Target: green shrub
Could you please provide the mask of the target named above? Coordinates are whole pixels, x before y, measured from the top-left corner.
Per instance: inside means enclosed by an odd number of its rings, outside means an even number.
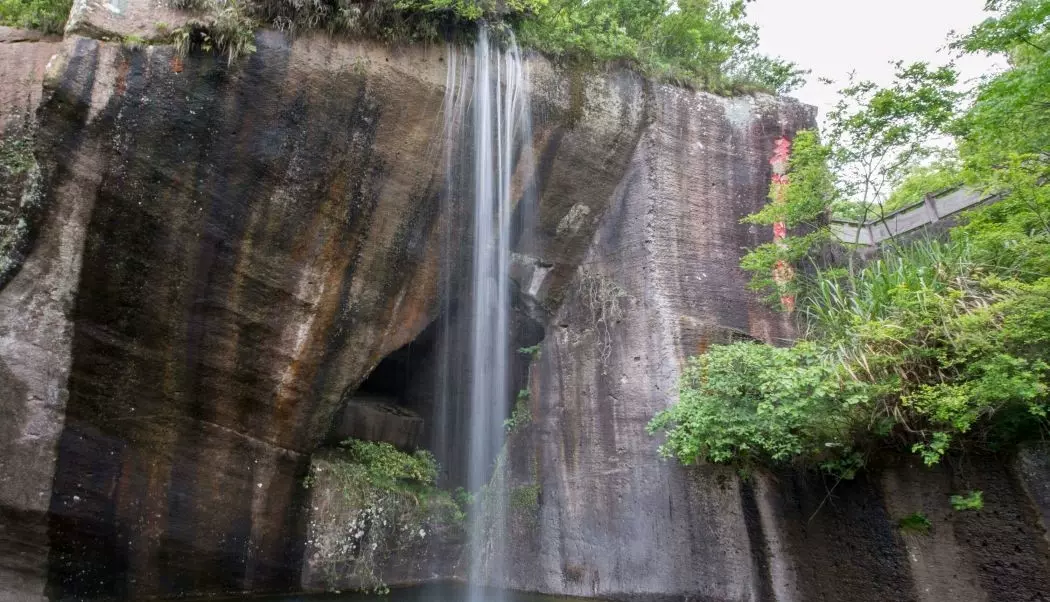
[[[434,485],[438,472],[437,462],[432,454],[425,450],[418,450],[411,454],[399,450],[389,443],[364,441],[355,439],[349,439],[340,445],[347,451],[347,460],[363,467],[366,477],[372,485],[381,489],[390,490],[408,486],[428,487]]]
[[[984,504],[982,491],[971,491],[963,495],[951,495],[950,502],[954,510],[959,511],[969,511],[967,510],[978,511],[983,509]]]
[[[679,380],[679,399],[677,404],[657,414],[648,427],[651,433],[666,429],[668,436],[660,451],[665,455],[676,457],[686,466],[702,461],[735,464],[746,469],[754,464],[785,462],[801,457],[819,463],[849,447],[853,408],[867,400],[864,386],[840,375],[831,364],[824,361],[817,346],[802,342],[788,349],[750,342],[711,346],[707,353],[690,359]]]
[[[253,0],[252,5],[253,15],[261,21],[281,30],[292,32],[318,30],[354,36],[366,36],[394,43],[418,41],[435,42],[447,37],[470,42],[480,19],[490,23],[497,34],[504,32],[508,27],[507,23],[539,8],[544,0],[519,0],[505,3],[490,1],[460,0],[368,0],[355,2],[342,0],[315,0],[307,3],[294,0]]]
[[[171,32],[171,39],[179,54],[184,56],[192,49],[199,49],[206,52],[217,51],[226,55],[228,63],[232,63],[239,58],[255,52],[255,34],[257,23],[242,3],[236,0],[175,0],[173,5],[177,8],[206,13],[203,18],[191,20],[184,25]]]
[[[525,389],[521,389],[518,393],[516,402],[510,417],[504,421],[504,428],[508,434],[513,433],[531,424],[532,420],[531,409],[529,403],[529,391]]]
[[[319,452],[313,459],[310,475],[304,480],[304,487],[324,487],[313,494],[310,528],[312,560],[331,585],[350,581],[362,590],[385,594],[388,589],[382,578],[381,569],[394,556],[410,546],[421,546],[434,539],[461,539],[466,518],[466,495],[460,490],[454,495],[433,485],[438,469],[433,457],[427,452],[405,453],[386,443],[369,442],[351,439],[341,444],[341,449]]]
[[[530,356],[532,359],[536,359],[540,357],[541,351],[541,345],[537,344],[531,346],[518,348],[517,353]]]
[[[721,92],[764,90],[783,92],[803,84],[803,72],[790,63],[757,54],[757,28],[747,23],[742,0],[493,0],[366,0],[357,2],[342,0],[254,0],[250,6],[253,17],[278,29],[288,31],[320,30],[348,35],[370,37],[393,43],[419,41],[434,42],[446,39],[471,43],[479,22],[485,22],[498,39],[514,32],[524,47],[536,49],[558,60],[586,65],[626,62],[652,77]],[[201,0],[177,0],[181,2],[197,2]]]
[[[924,535],[928,535],[932,526],[928,518],[922,512],[917,512],[900,519],[897,524],[902,532],[914,533]]]
[[[678,403],[655,417],[649,429],[668,432],[663,451],[688,464],[706,460],[748,467],[758,462],[815,465],[845,478],[854,474],[874,452],[910,450],[932,466],[953,449],[997,450],[1050,431],[1050,235],[1050,112],[1036,107],[1050,106],[1050,4],[1045,0],[1012,0],[988,4],[996,13],[953,45],[968,52],[1010,52],[1011,68],[979,83],[971,106],[961,111],[953,68],[899,64],[895,84],[886,88],[852,80],[829,117],[828,147],[821,146],[814,133],[799,133],[793,145],[786,182],[779,180],[771,193],[784,202],[770,205],[745,222],[817,228],[828,210],[845,199],[864,213],[896,183],[892,203],[905,203],[931,188],[961,180],[1000,199],[966,214],[946,243],[886,241],[873,258],[832,268],[820,267],[822,236],[792,234],[778,243],[760,246],[746,255],[741,265],[754,274],[753,287],[769,292],[773,301],[794,294],[801,341],[783,350],[752,344],[711,347],[703,357],[692,360],[680,379]],[[948,132],[956,137],[958,160],[916,169],[916,162],[943,153],[925,146],[929,137]],[[788,273],[783,263],[795,268],[791,284],[774,283],[771,272]]]
[[[129,34],[122,38],[121,42],[124,47],[130,50],[136,50],[147,44],[146,40],[142,36],[134,34]]]
[[[0,0],[0,25],[29,29],[39,30],[49,33],[62,33],[72,6],[72,0]]]
[[[828,167],[828,159],[832,148],[821,143],[819,136],[815,130],[803,130],[796,133],[788,160],[790,185],[771,185],[770,190],[770,202],[759,211],[743,218],[741,222],[766,226],[782,223],[788,228],[799,229],[807,233],[795,233],[778,241],[763,244],[749,250],[741,260],[740,266],[750,274],[749,288],[763,294],[768,303],[778,307],[783,295],[798,295],[804,282],[797,278],[777,283],[772,274],[783,264],[800,268],[830,241],[830,232],[823,222],[827,208],[838,199],[834,178]]]
[[[998,448],[1045,429],[1050,385],[1050,277],[1027,283],[995,274],[973,261],[969,244],[919,244],[885,253],[881,258],[842,272],[817,269],[811,293],[799,303],[807,329],[804,340],[784,349],[750,342],[711,347],[705,355],[692,359],[679,380],[679,402],[654,418],[649,430],[669,432],[662,451],[688,464],[703,460],[741,465],[795,461],[820,465],[841,476],[850,476],[869,451],[892,443],[919,454],[926,464],[936,464],[955,443]]]
[[[746,22],[745,3],[739,0],[641,0],[550,0],[519,21],[517,27],[522,43],[557,58],[594,62],[627,61],[653,77],[722,93],[753,89],[785,92],[801,84],[803,72],[792,64],[756,54],[758,29]]]

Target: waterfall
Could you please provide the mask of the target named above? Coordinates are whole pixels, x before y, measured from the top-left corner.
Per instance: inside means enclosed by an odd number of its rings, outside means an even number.
[[[520,53],[512,38],[506,50],[494,45],[486,27],[480,28],[471,66],[470,57],[453,46],[448,49],[445,96],[443,101],[445,150],[444,159],[444,302],[439,330],[439,354],[433,448],[439,460],[447,466],[446,484],[462,484],[477,497],[470,514],[468,572],[472,602],[493,601],[494,591],[479,589],[484,585],[505,584],[505,492],[494,469],[504,443],[504,424],[511,403],[510,368],[512,339],[510,269],[514,217],[530,215],[533,189],[529,183],[533,170],[527,82]],[[472,219],[473,253],[468,256],[453,224]]]
[[[461,390],[453,373],[457,363],[452,356],[459,347],[459,335],[452,314],[452,302],[456,289],[453,275],[456,271],[459,255],[455,251],[458,242],[455,235],[459,212],[459,204],[454,197],[459,184],[458,154],[460,134],[463,125],[468,95],[468,78],[463,76],[465,58],[455,45],[449,45],[446,57],[447,62],[446,83],[442,107],[443,119],[442,139],[444,146],[444,189],[441,199],[442,233],[442,302],[438,329],[437,366],[435,388],[435,411],[432,416],[433,424],[432,450],[441,463],[444,471],[440,478],[446,487],[459,480],[453,478],[451,469],[459,463],[456,447],[456,435],[465,431],[462,425],[464,414],[456,404],[457,392]]]
[[[469,365],[470,375],[467,429],[469,436],[467,483],[469,491],[480,492],[493,475],[493,462],[499,455],[504,442],[504,421],[508,415],[510,399],[509,383],[511,290],[509,276],[511,255],[510,251],[514,205],[512,182],[518,156],[531,156],[527,85],[520,53],[513,41],[505,51],[492,46],[487,28],[481,27],[475,48],[472,103],[472,140],[474,240],[470,292],[471,304]],[[505,540],[501,536],[505,519],[505,491],[494,485],[485,496],[480,494],[471,519],[469,576],[474,586],[503,581]],[[472,587],[471,600],[492,600],[492,592],[482,594],[478,587]]]

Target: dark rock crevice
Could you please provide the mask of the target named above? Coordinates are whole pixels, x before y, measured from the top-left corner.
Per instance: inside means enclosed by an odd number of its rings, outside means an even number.
[[[770,570],[770,552],[764,532],[753,482],[749,479],[740,479],[740,489],[741,509],[745,523],[752,557],[754,592],[755,601],[774,601],[776,598]]]

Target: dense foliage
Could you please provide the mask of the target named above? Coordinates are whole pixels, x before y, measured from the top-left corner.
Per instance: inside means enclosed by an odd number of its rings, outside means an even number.
[[[798,265],[819,250],[829,238],[829,233],[823,222],[827,207],[840,198],[834,176],[828,167],[831,149],[822,143],[814,130],[803,130],[796,134],[789,159],[790,185],[779,189],[771,187],[770,198],[779,193],[783,202],[771,202],[758,212],[744,218],[744,222],[768,226],[778,223],[805,233],[785,238],[777,243],[766,243],[748,251],[741,261],[741,267],[751,274],[750,288],[766,294],[768,302],[779,303],[782,294],[795,295],[800,292],[797,279],[787,283],[774,283],[773,275],[777,265],[782,262]]]
[[[680,382],[680,401],[652,422],[654,430],[672,426],[664,450],[690,464],[698,459],[749,464],[798,460],[821,465],[839,474],[852,474],[861,459],[889,442],[919,453],[928,465],[938,462],[956,437],[993,448],[1037,432],[1046,422],[1050,372],[1050,277],[1027,283],[992,273],[973,261],[966,242],[946,244],[928,243],[896,250],[841,276],[818,270],[816,287],[802,305],[809,331],[805,340],[785,349],[752,342],[715,347],[690,363]]]
[[[425,450],[418,450],[410,454],[399,450],[389,443],[349,439],[342,444],[348,461],[361,467],[367,480],[373,486],[381,489],[390,490],[411,486],[424,488],[434,486],[438,472],[437,462],[432,454]]]
[[[255,51],[255,33],[256,21],[249,13],[245,5],[235,0],[171,0],[174,8],[194,10],[207,16],[203,19],[190,21],[170,33],[163,29],[157,33],[168,34],[177,51],[182,55],[188,54],[189,49],[194,48],[209,52],[215,50],[225,53],[229,63]],[[132,46],[137,45],[141,40],[125,39],[123,44]]]
[[[366,0],[357,2],[344,0],[315,0],[308,2],[292,0],[253,0],[250,4],[252,13],[262,22],[286,31],[324,30],[329,32],[372,37],[388,42],[437,41],[447,37],[455,37],[474,30],[474,24],[480,20],[492,21],[500,29],[534,12],[545,4],[545,0],[514,0],[506,3],[482,0]]]
[[[0,25],[29,29],[35,29],[50,33],[61,33],[66,21],[72,5],[72,0],[0,0]]]
[[[254,50],[254,32],[260,24],[291,32],[321,30],[334,34],[371,37],[388,42],[435,42],[447,39],[469,42],[482,21],[499,37],[515,32],[522,43],[554,58],[586,66],[616,62],[625,62],[652,77],[722,93],[757,91],[786,92],[803,84],[805,72],[788,62],[758,54],[758,29],[746,21],[745,0],[257,0],[168,0],[173,7],[196,12],[201,18],[167,34],[183,53],[192,48],[222,51],[231,61]],[[0,24],[60,33],[70,12],[71,0],[0,0]]]
[[[954,126],[963,165],[963,177],[969,184],[1004,196],[1002,200],[977,212],[954,234],[972,241],[979,260],[994,265],[1016,266],[1027,281],[1050,273],[1050,154],[1050,30],[1050,0],[998,0],[993,3],[1002,12],[954,43],[956,47],[971,52],[1008,52],[1011,69],[984,81],[976,92],[974,105]]]
[[[890,208],[884,203],[891,191],[916,169],[917,165],[935,151],[929,145],[930,139],[943,131],[956,115],[956,108],[961,96],[954,88],[958,80],[956,72],[949,66],[935,68],[926,63],[905,64],[897,61],[894,83],[880,88],[872,82],[851,80],[839,93],[840,99],[828,114],[825,134],[828,139],[829,164],[835,175],[840,200],[833,207],[840,216],[863,221],[880,216]]]
[[[632,62],[650,75],[719,92],[726,92],[748,87],[783,92],[802,85],[804,73],[793,65],[757,54],[758,37],[756,28],[745,21],[745,2],[739,0],[550,0],[535,8],[530,18],[521,19],[519,27],[521,42],[554,56],[603,61],[620,60]]]
[[[703,460],[748,465],[797,462],[848,477],[883,449],[909,450],[934,465],[955,447],[998,449],[1046,432],[1050,397],[1050,203],[1047,124],[1050,107],[1050,56],[1047,52],[1050,0],[990,1],[997,14],[954,43],[967,52],[1009,52],[1011,69],[983,80],[972,93],[970,106],[961,106],[954,73],[925,66],[901,69],[897,83],[886,89],[850,86],[825,146],[809,133],[796,139],[786,202],[748,218],[758,223],[787,222],[789,226],[816,222],[843,198],[858,200],[862,217],[887,197],[900,205],[962,180],[1001,199],[970,213],[945,242],[890,243],[873,259],[828,269],[814,262],[797,277],[799,342],[784,349],[751,342],[711,347],[705,355],[693,359],[681,377],[678,403],[655,417],[649,428],[668,431],[663,451],[687,464]],[[776,260],[805,261],[823,241],[810,235],[789,237],[784,247],[764,246],[745,256],[744,266],[756,273],[756,286],[772,286],[766,275]],[[959,152],[930,167],[914,161],[939,149],[922,146],[924,138],[952,133]],[[980,507],[980,492],[958,500],[958,508]]]

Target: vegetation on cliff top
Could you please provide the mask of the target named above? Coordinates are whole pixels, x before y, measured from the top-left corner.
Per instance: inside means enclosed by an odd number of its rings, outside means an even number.
[[[193,26],[190,45],[209,45],[234,57],[247,51],[255,25],[261,24],[291,32],[322,30],[334,34],[369,37],[392,43],[411,42],[470,41],[482,21],[499,37],[514,32],[523,46],[541,51],[554,59],[578,65],[591,66],[619,62],[629,64],[651,77],[721,93],[756,91],[786,92],[802,84],[805,73],[792,64],[757,53],[758,30],[746,21],[745,0],[369,0],[358,2],[343,0],[248,0],[242,4],[234,0],[170,0],[176,8],[198,10],[215,16]]]
[[[1050,0],[1002,0],[988,3],[997,13],[952,44],[964,52],[1006,52],[1011,62],[1008,71],[984,79],[964,97],[956,92],[951,70],[902,66],[897,84],[888,88],[851,83],[823,143],[811,132],[796,137],[782,201],[747,219],[756,223],[804,226],[805,235],[788,236],[782,245],[763,245],[746,256],[744,266],[756,275],[754,283],[774,300],[795,296],[801,340],[784,349],[753,342],[713,347],[687,365],[679,382],[679,402],[655,417],[649,429],[668,432],[662,451],[686,464],[707,461],[747,466],[792,463],[818,467],[847,478],[884,450],[910,451],[932,466],[954,449],[1000,449],[1047,432],[1050,403],[1050,185]],[[891,242],[874,258],[826,267],[822,218],[848,200],[859,217],[882,210],[886,199],[906,199],[960,181],[1003,199],[969,213],[946,241]],[[952,136],[955,148],[933,164],[923,161],[936,151],[924,141],[935,135]],[[768,275],[792,264],[795,278],[787,284]],[[957,507],[978,508],[980,495],[958,500]]]
[[[722,93],[753,89],[785,92],[802,85],[804,72],[792,64],[757,54],[758,31],[746,21],[745,1],[739,0],[533,0],[537,3],[530,12],[517,22],[521,43],[553,56],[595,61],[629,61],[650,76]]]
[[[40,30],[49,33],[61,33],[63,29],[72,5],[72,0],[0,0],[0,25],[28,29]]]
[[[563,61],[592,66],[614,62],[628,63],[650,77],[720,93],[759,91],[786,92],[803,84],[805,72],[790,63],[758,54],[758,29],[746,21],[745,0],[310,0],[169,0],[172,7],[196,12],[202,17],[172,32],[171,39],[184,53],[191,48],[220,51],[232,60],[254,51],[254,31],[260,24],[289,32],[321,30],[334,34],[365,36],[393,43],[410,42],[435,42],[448,39],[470,41],[482,21],[499,34],[515,32],[523,45]],[[0,0],[0,24],[60,33],[68,17],[73,0]]]

